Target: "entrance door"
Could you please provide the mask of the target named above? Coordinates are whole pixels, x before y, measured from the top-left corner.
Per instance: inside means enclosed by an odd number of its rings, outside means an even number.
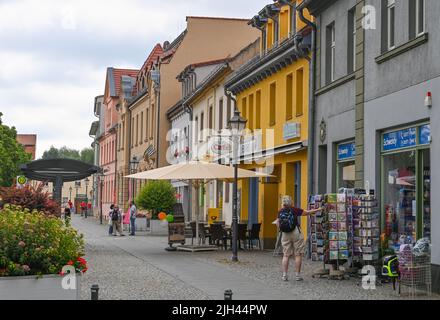
[[[249,225],[256,224],[258,223],[258,210],[259,188],[259,179],[257,178],[253,178],[249,180],[249,208],[248,221]]]

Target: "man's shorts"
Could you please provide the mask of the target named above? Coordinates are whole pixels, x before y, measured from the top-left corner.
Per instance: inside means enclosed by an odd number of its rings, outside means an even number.
[[[304,256],[305,252],[305,245],[303,236],[296,227],[293,232],[287,233],[282,232],[282,239],[281,241],[283,249],[283,253],[285,257],[296,256]]]

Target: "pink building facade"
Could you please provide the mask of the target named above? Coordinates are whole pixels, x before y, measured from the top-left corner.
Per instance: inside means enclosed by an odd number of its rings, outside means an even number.
[[[117,199],[116,171],[117,165],[117,137],[118,115],[118,111],[121,93],[121,76],[136,76],[139,70],[132,70],[108,68],[107,72],[104,99],[103,114],[101,115],[104,126],[102,134],[99,140],[100,159],[99,164],[104,173],[104,178],[101,184],[102,188],[100,191],[103,209],[104,216],[109,212],[111,204],[115,204]]]

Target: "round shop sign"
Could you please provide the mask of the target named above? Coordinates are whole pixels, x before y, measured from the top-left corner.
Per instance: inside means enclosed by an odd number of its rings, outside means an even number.
[[[25,185],[27,182],[27,178],[24,176],[18,176],[17,179],[17,183],[21,185]]]
[[[225,155],[230,153],[232,149],[232,142],[230,137],[226,137],[216,136],[217,137],[212,137],[210,140],[210,149],[213,154],[220,155]]]

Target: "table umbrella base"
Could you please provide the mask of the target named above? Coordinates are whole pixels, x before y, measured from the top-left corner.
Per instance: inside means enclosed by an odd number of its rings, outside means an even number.
[[[178,246],[177,249],[179,251],[194,252],[213,251],[217,251],[218,249],[218,247],[217,246],[205,245],[181,245],[183,246]]]

